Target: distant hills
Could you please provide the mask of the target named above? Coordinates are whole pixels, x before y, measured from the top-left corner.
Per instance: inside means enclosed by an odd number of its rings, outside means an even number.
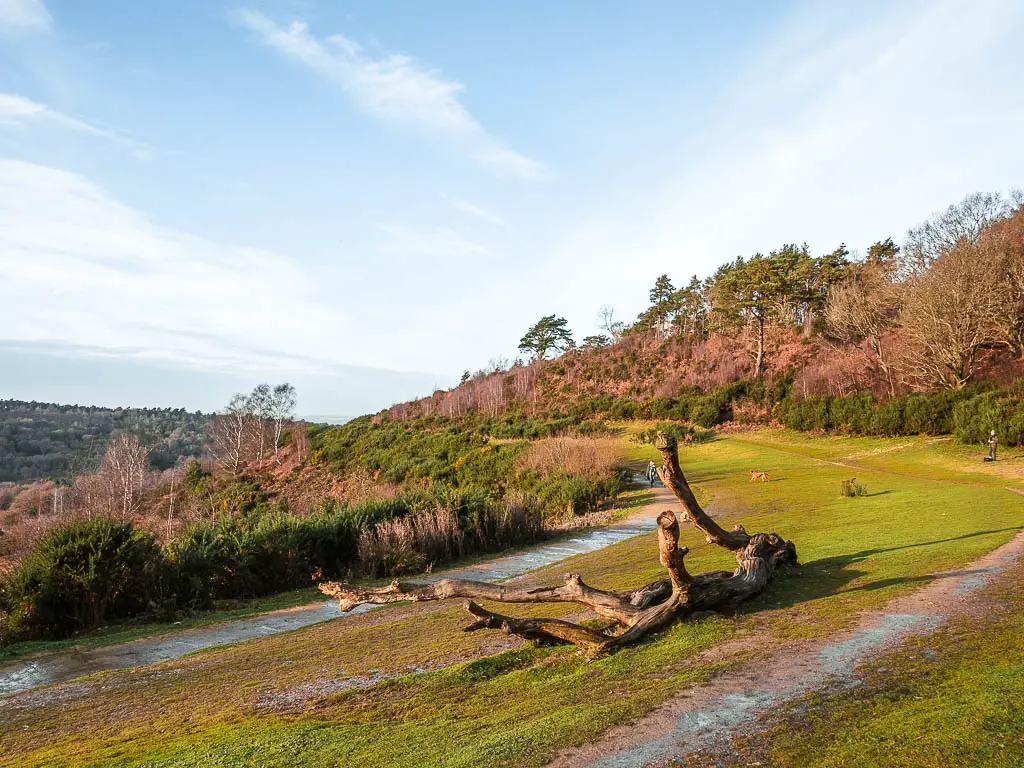
[[[112,408],[7,400],[0,400],[0,482],[26,482],[42,478],[68,480],[78,473],[95,469],[99,464],[111,434],[121,431],[132,432],[154,447],[149,458],[153,469],[169,468],[181,457],[200,456],[207,439],[206,425],[211,415],[170,408]]]

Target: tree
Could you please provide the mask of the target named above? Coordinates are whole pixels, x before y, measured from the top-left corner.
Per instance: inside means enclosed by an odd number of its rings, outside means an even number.
[[[603,305],[599,311],[599,328],[604,331],[614,343],[620,340],[625,330],[625,323],[620,321],[615,321],[615,309],[610,305]]]
[[[891,267],[895,264],[900,252],[900,247],[894,243],[890,236],[883,241],[878,241],[869,247],[866,259],[868,263],[883,266]]]
[[[122,523],[127,523],[138,510],[144,488],[150,449],[142,444],[134,434],[120,433],[111,438],[99,474],[103,478],[107,493],[107,511],[119,510]]]
[[[230,471],[233,475],[237,475],[249,457],[250,439],[250,421],[252,417],[250,398],[243,393],[236,393],[223,411],[215,416],[210,426],[210,433],[213,453],[220,465]]]
[[[557,317],[553,314],[542,317],[533,327],[526,332],[519,345],[519,350],[530,353],[535,360],[543,360],[550,351],[563,351],[569,347],[572,342],[572,332],[568,328],[566,319]]]
[[[603,334],[585,336],[582,343],[582,349],[587,350],[597,349],[607,346],[611,343],[611,339],[607,336]]]
[[[586,585],[578,574],[568,574],[563,585],[526,589],[507,584],[496,584],[460,579],[445,579],[431,583],[393,581],[388,587],[367,588],[335,582],[320,584],[321,592],[338,600],[340,609],[346,613],[361,604],[465,598],[464,608],[476,618],[464,631],[498,629],[530,640],[573,643],[586,648],[591,656],[606,654],[635,643],[701,610],[733,610],[736,604],[762,591],[780,565],[797,563],[796,546],[774,533],[748,535],[740,524],[728,532],[703,511],[678,464],[678,446],[674,437],[661,433],[656,442],[666,464],[658,473],[683,506],[682,519],[703,532],[708,541],[736,553],[738,565],[734,572],[718,571],[690,575],[683,560],[689,549],[679,546],[679,520],[671,510],[658,516],[659,560],[669,576],[628,591],[606,591]],[[602,630],[559,619],[509,617],[488,610],[476,603],[475,599],[510,603],[576,602],[614,622],[614,628]]]
[[[273,434],[275,459],[277,463],[281,464],[279,450],[284,425],[293,418],[297,400],[295,387],[289,383],[285,382],[274,387],[272,392],[270,414],[273,421]]]
[[[273,406],[273,392],[269,384],[264,383],[255,387],[248,396],[246,406],[249,414],[248,426],[252,434],[252,440],[256,453],[256,461],[262,463],[264,458],[267,440],[268,424],[271,418]]]
[[[650,308],[641,317],[642,322],[645,315],[649,318],[649,323],[660,338],[665,336],[669,320],[675,308],[675,297],[676,291],[668,275],[664,274],[657,278],[655,283],[649,293],[649,297],[651,304]]]
[[[998,274],[1002,297],[997,321],[1003,342],[1018,358],[1024,358],[1024,204],[1012,214],[988,227],[979,239],[979,254],[981,263]]]
[[[791,284],[784,259],[777,256],[767,257],[757,254],[746,262],[741,256],[732,264],[721,267],[715,275],[712,289],[713,309],[717,314],[720,323],[727,327],[746,324],[752,325],[755,336],[754,369],[758,379],[762,376],[765,365],[765,328],[791,294]]]
[[[672,302],[674,313],[671,322],[677,333],[697,338],[704,336],[707,314],[707,301],[703,284],[695,274],[688,285],[680,289],[673,295]]]
[[[997,193],[972,193],[958,203],[950,205],[945,211],[933,213],[926,221],[908,231],[901,258],[901,270],[904,276],[921,274],[944,253],[949,251],[962,242],[971,245],[976,245],[983,230],[992,223],[1010,214],[1015,206],[1013,202],[1014,193],[1009,201]]]
[[[824,312],[829,332],[836,338],[847,344],[857,344],[866,340],[875,362],[885,376],[890,396],[895,396],[895,377],[893,367],[884,349],[884,336],[893,327],[899,313],[900,295],[899,286],[893,282],[893,263],[891,259],[873,257],[869,250],[868,261],[853,266],[845,279],[830,288]]]
[[[979,248],[961,239],[956,245],[933,261],[928,269],[914,276],[908,283],[900,317],[909,343],[905,363],[909,380],[918,388],[944,387],[955,390],[961,389],[974,377],[979,352],[986,347],[1000,343],[1003,337],[1000,319],[1005,308],[1005,287],[1002,283],[1003,275],[984,260]]]

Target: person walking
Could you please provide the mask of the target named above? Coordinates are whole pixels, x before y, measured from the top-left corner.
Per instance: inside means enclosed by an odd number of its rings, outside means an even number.
[[[649,482],[650,487],[654,487],[657,476],[657,471],[656,466],[653,460],[649,462],[646,472],[646,476]]]
[[[989,450],[988,461],[995,462],[997,459],[997,452],[998,438],[995,430],[991,430],[989,440],[988,439]]]

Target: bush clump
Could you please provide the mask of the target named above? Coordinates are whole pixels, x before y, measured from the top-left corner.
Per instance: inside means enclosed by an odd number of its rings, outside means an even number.
[[[867,495],[866,487],[862,484],[857,482],[855,477],[841,481],[840,495],[847,498],[862,497]]]
[[[106,518],[76,522],[52,530],[41,540],[28,558],[14,571],[3,590],[8,625],[15,634],[25,637],[63,638],[82,630],[111,620],[129,617],[157,608],[164,599],[168,572],[162,551],[152,537],[128,524],[118,524]]]

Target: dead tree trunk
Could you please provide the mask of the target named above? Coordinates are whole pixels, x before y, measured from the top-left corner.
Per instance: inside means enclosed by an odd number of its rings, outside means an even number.
[[[775,533],[750,535],[739,525],[727,532],[703,511],[679,467],[677,443],[673,437],[659,433],[656,445],[665,459],[665,470],[658,473],[682,504],[681,518],[703,532],[708,542],[736,552],[738,566],[734,572],[718,571],[689,575],[683,561],[689,549],[679,546],[679,520],[669,509],[658,516],[659,558],[669,577],[631,590],[616,592],[600,590],[585,584],[578,574],[568,574],[563,585],[529,588],[460,579],[446,579],[431,583],[404,582],[396,580],[386,587],[367,589],[335,582],[319,585],[324,594],[337,598],[344,613],[363,603],[381,604],[395,602],[465,598],[465,608],[477,619],[464,630],[496,629],[531,640],[575,643],[597,656],[631,644],[697,611],[728,610],[764,589],[778,565],[797,562],[795,546]],[[598,630],[562,620],[541,618],[514,618],[495,613],[473,601],[477,600],[507,603],[570,602],[581,604],[615,623],[611,629]]]

